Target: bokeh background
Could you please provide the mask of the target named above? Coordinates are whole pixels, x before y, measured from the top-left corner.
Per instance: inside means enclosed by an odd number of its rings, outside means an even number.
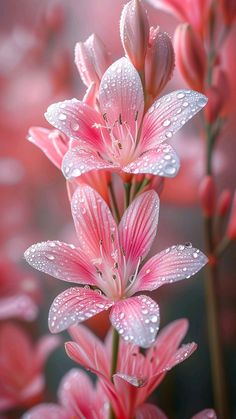
[[[49,104],[72,97],[83,98],[85,87],[80,80],[74,61],[73,51],[76,42],[85,40],[92,33],[98,33],[115,59],[123,55],[119,35],[119,19],[124,2],[119,0],[69,0],[65,1],[43,0],[1,0],[0,5],[0,210],[0,297],[18,287],[29,296],[39,309],[37,318],[31,322],[15,319],[11,321],[23,328],[35,342],[40,335],[48,332],[47,317],[49,306],[53,299],[64,287],[60,282],[32,270],[23,259],[23,251],[34,242],[55,239],[73,242],[74,234],[64,177],[47,159],[42,152],[27,140],[28,129],[32,126],[50,127],[43,116]],[[199,346],[198,351],[187,361],[171,371],[153,396],[160,406],[171,418],[186,419],[202,409],[213,406],[207,336],[203,273],[199,272],[194,278],[160,290],[155,297],[161,307],[161,322],[162,326],[175,319],[185,317],[189,319],[190,325],[187,341],[196,341]],[[152,254],[172,244],[190,242],[204,250],[201,212],[198,200],[198,186],[203,174],[205,159],[205,145],[202,137],[200,117],[196,117],[174,140],[173,145],[178,151],[182,160],[182,167],[177,178],[166,181],[162,195],[159,228]],[[232,415],[236,416],[236,358],[235,354],[236,340],[236,268],[235,247],[228,249],[221,267],[219,290],[220,312],[220,325],[224,347],[224,361],[226,369],[228,392]],[[236,33],[235,27],[227,41],[223,61],[230,80],[229,120],[217,147],[214,158],[214,169],[217,176],[217,186],[219,191],[226,186],[233,190],[236,177],[235,161],[236,145],[236,126],[235,122],[236,100],[236,61],[234,57]],[[48,359],[45,370],[47,387],[44,400],[55,400],[59,381],[66,371],[74,365],[66,356],[62,342],[60,346]],[[146,4],[150,21],[155,26],[159,25],[172,36],[178,23],[176,19]],[[99,316],[88,324],[102,337],[106,334],[108,322],[106,316]],[[173,78],[166,88],[164,93],[186,85],[176,67]],[[18,418],[24,410],[20,407],[1,414],[0,418]],[[22,373],[15,368],[16,377]],[[68,338],[65,332],[63,340]]]

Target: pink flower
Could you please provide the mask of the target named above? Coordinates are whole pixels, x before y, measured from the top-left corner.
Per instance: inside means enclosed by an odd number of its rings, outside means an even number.
[[[86,104],[76,99],[68,100],[51,105],[45,115],[47,120],[56,128],[75,140],[75,144],[66,154],[63,159],[62,168],[65,177],[69,179],[90,171],[104,169],[134,174],[144,173],[170,177],[175,176],[179,168],[179,159],[172,147],[166,143],[184,124],[206,105],[207,100],[204,95],[190,90],[183,90],[175,91],[154,102],[144,116],[144,95],[141,80],[138,73],[129,60],[123,57],[111,65],[104,74],[101,82],[98,95],[100,112]]]
[[[48,403],[44,403],[34,407],[23,415],[23,419],[39,419],[43,418],[47,419],[51,418],[60,419],[83,418],[90,419],[103,419],[107,416],[109,405],[106,396],[98,384],[95,389],[86,373],[80,370],[72,369],[64,377],[59,387],[58,394],[59,404]]]
[[[68,356],[81,365],[95,373],[104,384],[104,390],[111,402],[117,418],[129,419],[134,417],[139,411],[140,415],[136,417],[150,417],[146,414],[150,409],[155,410],[154,406],[145,404],[147,399],[164,378],[167,372],[175,366],[188,358],[196,349],[197,345],[193,343],[186,344],[180,347],[179,346],[187,331],[188,327],[188,323],[186,319],[181,319],[170,324],[160,332],[153,346],[147,350],[145,356],[141,353],[138,347],[132,344],[125,344],[122,340],[120,343],[117,370],[116,374],[112,376],[113,382],[110,376],[111,352],[111,335],[108,335],[104,344],[85,327],[81,326],[74,326],[70,328],[70,333],[74,341],[68,342],[65,345]],[[165,416],[149,416],[156,418],[165,418]]]
[[[48,241],[31,246],[25,253],[25,257],[29,264],[39,270],[65,281],[74,282],[81,286],[67,289],[54,300],[49,313],[49,327],[52,332],[59,332],[67,328],[71,325],[85,320],[104,310],[111,308],[110,321],[124,339],[143,347],[149,347],[154,341],[159,325],[159,307],[151,298],[144,295],[132,297],[134,293],[146,290],[150,291],[158,288],[162,285],[180,280],[193,275],[206,263],[207,259],[201,252],[187,245],[172,246],[153,257],[139,270],[140,265],[149,251],[155,236],[158,221],[159,205],[158,195],[153,191],[145,192],[135,199],[125,212],[118,227],[106,203],[101,199],[100,195],[88,186],[82,185],[75,191],[71,202],[72,212],[79,243],[78,248],[58,241]]]
[[[4,256],[0,257],[0,320],[3,320],[14,317],[23,319],[29,321],[31,321],[35,319],[38,313],[38,309],[34,300],[37,298],[38,289],[35,280],[23,271],[18,268]]]
[[[45,336],[40,339],[36,345],[33,345],[23,330],[12,323],[6,323],[0,327],[0,411],[19,406],[28,406],[32,404],[41,397],[45,385],[43,373],[43,368],[47,358],[52,351],[58,346],[59,341],[58,337],[49,336]]]

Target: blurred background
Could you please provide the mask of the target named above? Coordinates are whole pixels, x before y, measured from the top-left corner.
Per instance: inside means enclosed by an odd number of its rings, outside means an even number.
[[[64,178],[58,169],[54,167],[40,150],[27,140],[28,129],[32,126],[50,127],[43,116],[49,104],[54,102],[74,97],[81,99],[86,91],[74,64],[74,46],[76,42],[85,40],[92,33],[98,33],[115,59],[123,55],[119,34],[119,19],[124,2],[119,0],[76,0],[59,1],[49,0],[1,0],[0,7],[0,186],[1,193],[0,218],[0,298],[3,304],[10,298],[22,298],[23,304],[29,304],[29,312],[26,318],[15,310],[1,316],[0,328],[1,340],[7,342],[7,326],[14,324],[22,330],[32,342],[37,342],[38,337],[48,333],[47,318],[49,307],[55,296],[66,287],[60,282],[31,269],[22,258],[26,248],[37,241],[52,240],[75,241],[74,233]],[[161,326],[180,317],[189,318],[190,326],[186,341],[196,341],[199,346],[197,352],[188,360],[170,372],[152,398],[171,418],[186,419],[202,409],[213,406],[207,338],[203,272],[199,272],[194,278],[158,291],[156,298],[161,308]],[[200,117],[196,117],[174,139],[173,145],[180,155],[182,166],[177,179],[166,180],[162,196],[158,234],[151,254],[172,244],[190,242],[195,246],[204,249],[201,213],[198,200],[198,186],[204,172],[205,156],[205,145],[201,135]],[[227,376],[228,393],[232,412],[236,418],[236,358],[235,354],[236,340],[236,324],[235,247],[230,246],[221,265],[219,289],[220,313],[220,325],[224,347],[224,360]],[[236,32],[234,27],[227,41],[223,58],[230,82],[229,119],[214,155],[214,168],[217,178],[218,191],[227,186],[233,191],[236,175],[235,162],[236,144],[235,140],[236,82],[236,61],[232,52],[235,47]],[[59,381],[66,371],[74,365],[66,355],[62,343],[48,359],[45,366],[46,382],[43,400],[55,401]],[[148,3],[146,6],[151,24],[158,25],[172,37],[178,22],[174,17],[153,9]],[[0,404],[1,418],[17,418],[25,411],[27,403],[20,401],[9,409]],[[88,323],[99,336],[104,337],[108,326],[106,315],[100,315]],[[177,88],[185,88],[186,84],[176,67],[173,78],[166,88],[164,93]],[[21,378],[22,372],[16,359],[14,373]],[[4,344],[0,341],[0,356]],[[13,337],[8,344],[14,345]],[[68,339],[66,332],[62,339]]]

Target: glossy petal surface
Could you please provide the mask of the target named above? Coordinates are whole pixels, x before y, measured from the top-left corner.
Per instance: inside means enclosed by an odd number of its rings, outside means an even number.
[[[110,318],[111,322],[118,332],[126,342],[130,342],[142,347],[147,348],[151,346],[154,343],[156,334],[159,328],[159,307],[151,298],[141,295],[142,296],[133,297],[116,302],[111,311]]]
[[[85,288],[73,287],[75,288],[70,288],[57,296],[53,302],[49,312],[49,328],[52,333],[57,333],[68,328],[70,325],[78,323],[88,319],[99,313],[104,310],[107,310],[113,303],[111,302],[105,297],[101,295],[97,292],[90,289]]]

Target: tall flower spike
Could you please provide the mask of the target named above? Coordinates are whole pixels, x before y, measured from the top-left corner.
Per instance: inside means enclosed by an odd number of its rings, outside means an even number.
[[[62,168],[64,174],[67,179],[79,176],[84,173],[94,170],[106,169],[134,174],[151,174],[169,177],[175,176],[179,168],[179,159],[172,147],[165,142],[172,138],[175,133],[189,120],[206,105],[207,101],[205,95],[189,90],[181,90],[173,92],[155,101],[144,116],[144,96],[141,81],[138,73],[129,60],[123,57],[111,65],[105,73],[100,84],[99,98],[100,113],[86,104],[75,99],[57,103],[50,106],[45,115],[46,119],[56,128],[62,131],[68,136],[76,140],[72,149],[67,152],[63,159]]]
[[[145,57],[148,43],[149,31],[149,23],[148,19],[147,14],[140,0],[132,0],[124,6],[121,16],[120,23],[120,35],[122,44],[124,49],[127,56],[138,71],[142,71],[144,67]]]
[[[85,185],[79,185],[72,198],[71,205],[75,226],[80,244],[78,248],[56,241],[39,243],[30,247],[25,253],[25,258],[32,266],[61,280],[76,283],[77,287],[69,288],[58,296],[54,301],[50,309],[49,318],[49,328],[54,333],[62,331],[72,325],[83,321],[102,311],[111,308],[110,315],[110,321],[126,342],[131,342],[143,347],[148,347],[152,345],[159,327],[159,307],[151,298],[144,295],[133,296],[136,292],[155,289],[165,284],[188,278],[197,272],[206,263],[207,259],[199,250],[183,245],[173,246],[150,259],[139,272],[140,264],[149,251],[155,237],[158,220],[159,208],[159,199],[155,191],[148,191],[138,196],[131,204],[125,212],[118,227],[115,222],[108,206],[93,189]],[[94,288],[83,287],[88,284]]]

